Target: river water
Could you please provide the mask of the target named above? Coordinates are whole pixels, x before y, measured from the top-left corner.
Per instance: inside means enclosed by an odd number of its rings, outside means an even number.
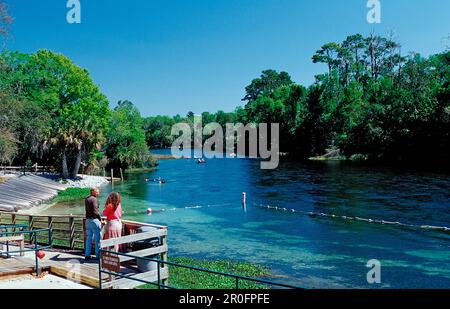
[[[343,219],[342,216],[398,222],[405,224],[450,227],[450,174],[446,172],[413,171],[399,168],[368,167],[340,162],[281,162],[277,170],[261,170],[259,161],[247,159],[211,159],[205,164],[197,164],[194,160],[181,159],[177,160],[161,160],[158,168],[151,173],[126,175],[126,181],[102,188],[101,203],[112,190],[122,193],[125,219],[169,225],[169,251],[172,256],[187,256],[211,259],[231,259],[267,265],[275,276],[272,280],[308,288],[450,288],[450,232],[408,228],[397,225],[380,224],[363,221]],[[58,204],[45,211],[52,214],[83,213],[82,202]],[[367,283],[367,261],[377,259],[381,264],[381,284]],[[168,181],[164,184],[148,183],[143,180],[147,177],[151,178],[162,177]],[[242,191],[247,193],[247,206],[244,212],[241,201]],[[147,208],[162,211],[146,215]],[[335,215],[335,218],[321,217],[321,213]],[[309,211],[319,215],[310,217]],[[274,207],[287,209],[277,211]]]

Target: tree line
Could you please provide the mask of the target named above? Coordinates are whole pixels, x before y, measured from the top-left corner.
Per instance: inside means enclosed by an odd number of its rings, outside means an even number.
[[[290,153],[292,157],[300,159],[332,153],[343,159],[356,159],[380,161],[409,161],[430,159],[443,162],[449,159],[450,105],[450,54],[448,50],[429,57],[423,57],[415,52],[402,56],[400,44],[388,36],[371,35],[367,37],[357,34],[347,37],[343,42],[324,44],[312,57],[312,62],[325,64],[327,69],[325,73],[315,76],[316,82],[308,87],[294,83],[287,72],[278,72],[274,70],[265,70],[245,88],[244,106],[236,108],[234,112],[226,113],[222,111],[212,114],[205,112],[201,115],[203,123],[216,122],[223,126],[227,123],[280,123],[280,151]],[[172,124],[182,121],[192,123],[193,113],[191,112],[185,117],[158,116],[146,118],[144,124],[148,145],[154,147],[169,147],[173,139],[169,134]]]
[[[266,70],[245,87],[244,106],[239,106],[232,112],[219,111],[215,113],[203,112],[201,116],[203,124],[214,122],[224,127],[228,123],[280,123],[280,151],[289,153],[294,158],[301,159],[330,153],[348,159],[403,161],[431,160],[444,163],[449,159],[450,105],[450,53],[448,49],[439,54],[423,57],[415,52],[402,56],[401,45],[390,36],[354,34],[339,43],[334,42],[323,45],[312,57],[312,62],[324,64],[327,72],[315,76],[315,82],[307,87],[294,82],[288,73]],[[41,50],[33,54],[5,51],[0,54],[0,164],[16,164],[21,165],[33,163],[56,166],[64,178],[76,176],[80,169],[145,167],[155,164],[147,148],[169,148],[175,137],[170,134],[174,123],[185,122],[193,126],[195,114],[191,111],[187,115],[142,117],[138,109],[129,101],[120,101],[112,110],[106,97],[92,79],[88,71],[78,66],[65,56],[48,50]],[[8,35],[8,29],[13,20],[8,14],[5,5],[0,2],[0,38]]]
[[[154,163],[148,151],[142,117],[138,109],[130,101],[120,101],[114,109],[110,109],[107,98],[94,83],[88,71],[79,67],[63,55],[46,50],[41,50],[33,54],[24,54],[6,51],[0,55],[0,163],[24,165],[34,163],[57,167],[63,178],[75,178],[81,169],[124,168],[150,166]]]

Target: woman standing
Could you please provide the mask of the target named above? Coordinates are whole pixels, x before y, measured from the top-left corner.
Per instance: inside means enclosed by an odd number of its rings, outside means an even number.
[[[103,214],[106,218],[107,222],[105,236],[104,234],[104,239],[116,238],[121,237],[122,231],[122,217],[121,198],[119,194],[120,193],[112,192],[108,197],[105,204],[105,208]],[[119,245],[114,245],[114,251],[118,252]]]

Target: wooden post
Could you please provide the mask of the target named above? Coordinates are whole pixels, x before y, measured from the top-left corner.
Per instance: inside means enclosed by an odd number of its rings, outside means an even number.
[[[72,251],[75,247],[75,221],[73,216],[69,217],[69,225],[70,235],[69,239],[70,243],[70,248]]]
[[[48,219],[48,227],[49,229],[53,229],[53,217],[49,216]],[[52,231],[49,235],[49,244],[52,244],[53,242],[53,235]]]
[[[13,214],[11,216],[11,224],[14,225],[16,224],[16,216],[17,215]],[[16,228],[13,228],[13,232],[17,231],[16,230]]]
[[[123,175],[122,168],[120,168],[121,181],[123,182],[124,180]]]
[[[34,218],[35,217],[31,216],[29,218],[29,230],[33,230],[34,226]],[[29,243],[32,244],[33,244],[33,238],[30,233],[30,238]]]
[[[114,180],[114,173],[112,168],[111,170],[111,180],[112,184]]]
[[[162,246],[168,245],[167,244],[167,235],[161,237]],[[162,253],[162,259],[163,261],[167,261],[168,260],[168,256],[167,251],[166,251]],[[168,277],[167,279],[163,279],[162,282],[163,285],[168,286],[169,284]],[[163,268],[168,267],[166,264],[161,264],[162,269]]]

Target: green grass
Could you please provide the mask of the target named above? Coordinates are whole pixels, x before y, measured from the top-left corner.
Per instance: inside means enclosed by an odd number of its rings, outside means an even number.
[[[60,191],[56,197],[51,201],[54,202],[65,202],[69,201],[82,200],[86,198],[90,193],[90,189],[88,188],[69,188],[64,191]]]
[[[175,266],[169,266],[169,286],[181,289],[235,289],[235,279],[218,275],[192,270]],[[170,262],[203,268],[215,271],[227,273],[254,278],[263,278],[271,276],[267,268],[259,265],[243,262],[236,262],[228,260],[215,260],[217,261],[204,260],[182,257],[169,258]],[[239,280],[239,287],[242,289],[265,289],[268,287],[249,281]],[[138,287],[141,289],[155,289],[156,286],[149,284]]]

